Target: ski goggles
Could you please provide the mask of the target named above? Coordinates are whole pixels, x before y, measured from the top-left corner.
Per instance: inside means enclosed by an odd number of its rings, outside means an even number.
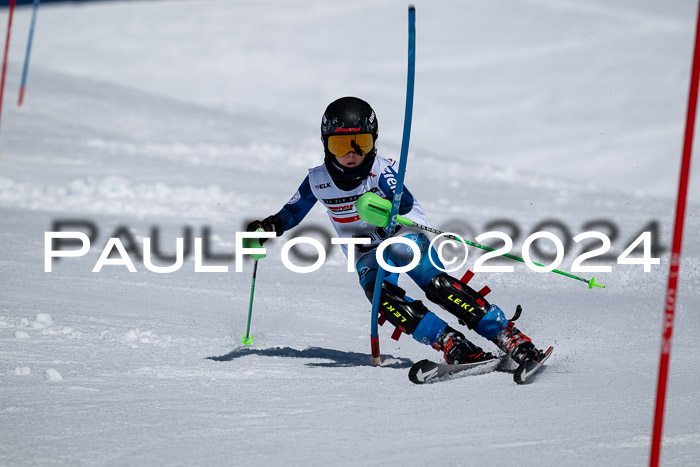
[[[338,157],[345,157],[350,151],[360,155],[365,155],[372,150],[374,141],[372,134],[362,133],[361,134],[341,135],[331,135],[328,139],[328,151]]]

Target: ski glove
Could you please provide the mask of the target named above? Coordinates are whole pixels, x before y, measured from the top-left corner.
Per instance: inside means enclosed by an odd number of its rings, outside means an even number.
[[[281,236],[284,232],[282,228],[282,220],[276,215],[271,215],[261,221],[257,220],[253,221],[247,226],[246,231],[253,232],[260,228],[267,232],[275,232],[277,236]],[[265,238],[260,238],[259,240],[261,245],[265,243],[269,239]]]

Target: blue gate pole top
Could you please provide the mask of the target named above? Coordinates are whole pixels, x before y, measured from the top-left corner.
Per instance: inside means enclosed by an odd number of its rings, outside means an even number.
[[[397,183],[393,200],[389,223],[386,236],[387,239],[391,237],[395,229],[401,199],[404,185],[404,180],[408,154],[412,117],[415,74],[415,8],[412,4],[409,8],[409,29],[407,87],[403,134],[399,167],[397,174]],[[374,340],[378,338],[378,323],[379,299],[381,292],[381,285],[385,276],[385,272],[381,266],[378,266],[377,276],[374,291],[372,303],[371,324],[371,336]]]

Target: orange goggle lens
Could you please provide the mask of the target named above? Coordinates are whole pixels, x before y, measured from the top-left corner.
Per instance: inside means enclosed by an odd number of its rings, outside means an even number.
[[[350,152],[354,152],[361,155],[364,155],[371,151],[373,147],[373,138],[371,134],[354,134],[350,135],[333,135],[328,138],[328,148],[331,153],[338,157],[345,157]]]

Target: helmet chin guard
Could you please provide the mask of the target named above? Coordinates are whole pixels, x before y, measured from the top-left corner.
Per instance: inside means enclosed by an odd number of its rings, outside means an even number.
[[[356,167],[344,167],[338,162],[333,154],[327,153],[324,159],[324,164],[336,186],[342,190],[347,191],[351,190],[357,187],[366,179],[370,172],[374,162],[377,150],[373,150],[366,155],[362,163]]]

